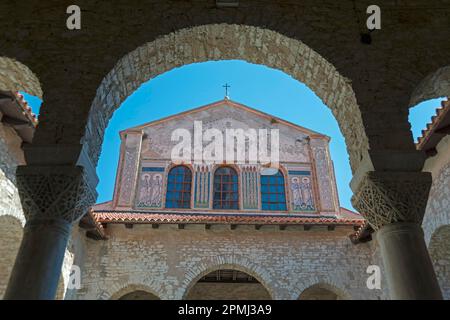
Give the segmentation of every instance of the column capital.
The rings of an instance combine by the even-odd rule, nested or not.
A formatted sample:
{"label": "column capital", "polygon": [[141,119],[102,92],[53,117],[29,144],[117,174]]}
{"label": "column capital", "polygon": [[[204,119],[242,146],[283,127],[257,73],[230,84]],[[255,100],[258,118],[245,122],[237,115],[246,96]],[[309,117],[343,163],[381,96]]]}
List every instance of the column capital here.
{"label": "column capital", "polygon": [[71,223],[76,221],[81,218],[95,201],[96,195],[95,187],[89,184],[89,180],[86,176],[84,169],[80,166],[47,166],[29,165],[27,166],[18,166],[16,174],[17,184],[25,216],[27,221],[34,220],[44,220],[61,219]]}
{"label": "column capital", "polygon": [[411,222],[421,224],[424,215],[430,189],[432,181],[431,174],[427,172],[388,172],[368,171],[360,181],[352,198],[352,204],[368,221],[374,230],[378,230],[383,226],[398,222]]}

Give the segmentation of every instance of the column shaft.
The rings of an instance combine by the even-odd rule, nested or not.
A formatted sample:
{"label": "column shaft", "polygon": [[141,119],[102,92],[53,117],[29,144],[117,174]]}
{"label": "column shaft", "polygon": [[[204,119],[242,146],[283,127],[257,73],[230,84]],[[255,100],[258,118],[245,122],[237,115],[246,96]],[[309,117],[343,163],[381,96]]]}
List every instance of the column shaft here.
{"label": "column shaft", "polygon": [[442,295],[424,239],[423,231],[418,223],[399,222],[395,223],[383,226],[377,233],[377,237],[386,272],[386,275],[390,293],[392,299],[405,300],[423,300],[442,299]]}
{"label": "column shaft", "polygon": [[54,299],[56,294],[60,277],[65,251],[72,227],[72,224],[62,219],[48,219],[44,220],[37,219],[26,222],[23,238],[15,263],[4,298],[25,300],[36,299]]}

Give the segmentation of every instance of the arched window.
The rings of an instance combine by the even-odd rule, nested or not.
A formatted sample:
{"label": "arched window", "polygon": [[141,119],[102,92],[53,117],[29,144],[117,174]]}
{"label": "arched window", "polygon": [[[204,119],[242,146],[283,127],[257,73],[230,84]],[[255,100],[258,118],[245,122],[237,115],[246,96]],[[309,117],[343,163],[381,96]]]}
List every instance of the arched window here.
{"label": "arched window", "polygon": [[214,178],[214,185],[213,208],[216,209],[239,209],[238,182],[238,176],[236,172],[233,168],[229,167],[221,167],[215,171]]}
{"label": "arched window", "polygon": [[261,175],[261,192],[262,206],[262,210],[279,211],[287,211],[285,189],[285,183],[283,174],[279,170],[276,174],[270,175]]}
{"label": "arched window", "polygon": [[191,196],[191,190],[192,174],[190,169],[184,166],[176,166],[169,171],[168,178],[166,198],[166,208],[190,208]]}

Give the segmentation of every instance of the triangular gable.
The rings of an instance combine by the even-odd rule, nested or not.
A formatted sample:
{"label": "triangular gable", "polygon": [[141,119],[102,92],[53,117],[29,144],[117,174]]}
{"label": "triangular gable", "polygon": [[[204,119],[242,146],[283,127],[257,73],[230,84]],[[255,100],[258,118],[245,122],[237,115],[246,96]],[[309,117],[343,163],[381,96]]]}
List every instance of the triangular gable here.
{"label": "triangular gable", "polygon": [[261,111],[255,109],[228,99],[224,99],[216,102],[195,108],[153,121],[137,126],[121,131],[120,134],[131,131],[138,131],[151,126],[178,119],[183,117],[189,115],[219,107],[225,104],[226,105],[252,113],[258,116],[272,121],[275,120],[277,123],[288,126],[296,130],[300,131],[306,135],[318,138],[326,138],[329,142],[330,137],[326,135],[322,134],[285,120]]}

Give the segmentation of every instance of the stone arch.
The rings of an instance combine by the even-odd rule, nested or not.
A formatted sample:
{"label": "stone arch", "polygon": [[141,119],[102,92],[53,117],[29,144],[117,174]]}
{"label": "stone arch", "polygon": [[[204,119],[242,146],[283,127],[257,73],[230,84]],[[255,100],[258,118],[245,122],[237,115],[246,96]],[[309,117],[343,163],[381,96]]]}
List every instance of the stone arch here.
{"label": "stone arch", "polygon": [[223,269],[232,269],[246,273],[254,278],[265,288],[272,299],[276,299],[276,295],[267,272],[258,265],[256,265],[247,259],[234,256],[223,256],[219,257],[215,256],[213,260],[208,262],[204,261],[190,267],[186,273],[185,278],[181,283],[181,287],[179,291],[181,295],[179,295],[178,299],[185,299],[194,285],[203,277],[212,272]]}
{"label": "stone arch", "polygon": [[351,296],[343,290],[336,286],[325,282],[321,282],[309,286],[304,289],[299,295],[298,300],[349,300]]}
{"label": "stone arch", "polygon": [[149,299],[147,300],[159,300],[161,299],[159,294],[154,291],[153,289],[146,285],[142,284],[128,284],[117,291],[111,295],[110,295],[109,299],[112,300],[121,300],[123,297],[137,292],[148,295]]}
{"label": "stone arch", "polygon": [[5,292],[14,263],[19,249],[23,234],[23,221],[16,217],[11,215],[0,215],[0,299],[2,298]]}
{"label": "stone arch", "polygon": [[64,300],[65,292],[65,288],[66,286],[63,278],[62,277],[58,283],[58,285],[55,300]]}
{"label": "stone arch", "polygon": [[268,29],[244,25],[212,24],[182,29],[145,44],[124,56],[106,76],[100,85],[92,104],[83,141],[89,150],[93,163],[97,163],[106,126],[113,113],[122,103],[129,96],[143,83],[169,70],[188,64],[213,60],[229,60],[236,59],[263,65],[283,71],[309,87],[332,111],[344,136],[349,154],[351,167],[354,172],[359,163],[367,153],[368,143],[356,97],[349,80],[344,77],[326,60],[322,56],[302,42]]}
{"label": "stone arch", "polygon": [[426,76],[419,84],[414,91],[411,97],[410,103],[409,104],[411,108],[421,102],[435,98],[446,97],[450,97],[450,66],[446,66],[440,68],[434,72]]}
{"label": "stone arch", "polygon": [[41,86],[39,81],[36,75],[25,65],[13,59],[5,57],[0,57],[0,90],[11,91],[22,91],[32,95],[36,96],[42,100],[43,94]]}
{"label": "stone arch", "polygon": [[436,274],[444,299],[450,299],[450,231],[450,224],[439,227],[434,233],[431,238],[429,246],[429,251],[430,255]]}
{"label": "stone arch", "polygon": [[445,155],[448,151],[450,146],[450,135],[441,140],[442,146],[438,148],[438,155],[428,159],[426,163],[426,170],[432,171],[433,180],[422,225],[424,232],[424,236],[435,271],[444,299],[450,299],[450,214],[449,210],[450,188],[450,163]]}
{"label": "stone arch", "polygon": [[[199,279],[186,293],[184,297],[185,300],[271,300],[271,297],[266,287],[253,277],[246,272],[226,267],[228,268],[220,268],[209,273],[205,279]],[[216,280],[218,276],[220,280]]]}
{"label": "stone arch", "polygon": [[[426,209],[422,225],[424,231],[425,241],[429,245],[432,237],[441,226],[450,225],[450,213],[448,209],[450,196],[450,163],[446,163],[433,177],[433,180],[429,195]],[[445,162],[445,157],[442,158]],[[435,165],[439,167],[439,164]]]}
{"label": "stone arch", "polygon": [[352,294],[343,288],[345,288],[345,279],[340,280],[340,276],[329,273],[326,275],[312,275],[307,278],[297,279],[295,283],[293,284],[291,289],[292,293],[289,298],[290,299],[295,300],[299,299],[300,295],[309,288],[312,287],[316,288],[319,287],[329,290],[337,294],[342,297],[346,300],[352,300]]}

